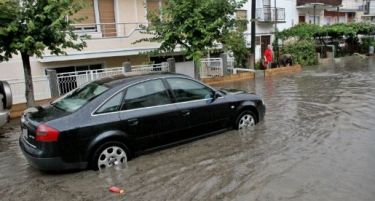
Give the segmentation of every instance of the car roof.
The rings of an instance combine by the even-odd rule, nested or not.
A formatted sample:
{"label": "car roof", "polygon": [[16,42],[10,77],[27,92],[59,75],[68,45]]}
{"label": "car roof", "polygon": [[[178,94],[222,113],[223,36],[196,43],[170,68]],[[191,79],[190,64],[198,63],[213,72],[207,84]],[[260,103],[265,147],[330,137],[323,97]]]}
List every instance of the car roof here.
{"label": "car roof", "polygon": [[130,83],[138,82],[150,79],[160,78],[169,77],[189,77],[189,76],[181,74],[163,72],[165,73],[157,73],[141,74],[143,75],[137,74],[121,74],[108,77],[104,78],[94,81],[94,83],[103,84],[112,88],[119,86],[123,86]]}

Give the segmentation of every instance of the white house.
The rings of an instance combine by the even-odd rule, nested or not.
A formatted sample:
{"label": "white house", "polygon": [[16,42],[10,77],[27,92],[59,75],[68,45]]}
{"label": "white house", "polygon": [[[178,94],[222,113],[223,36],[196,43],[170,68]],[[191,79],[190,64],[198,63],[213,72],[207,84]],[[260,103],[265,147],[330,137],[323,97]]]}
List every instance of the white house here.
{"label": "white house", "polygon": [[364,0],[364,12],[362,16],[362,19],[365,21],[373,22],[374,24],[375,20],[375,1],[371,0]]}
{"label": "white house", "polygon": [[331,24],[338,23],[344,23],[357,22],[361,21],[364,9],[364,0],[297,0],[298,22],[301,23],[307,23],[321,25]]}
{"label": "white house", "polygon": [[[268,44],[271,44],[274,39],[274,34],[276,28],[280,31],[293,26],[297,23],[298,15],[296,8],[296,0],[256,0],[256,40],[255,59],[258,60],[261,58]],[[246,16],[249,22],[247,30],[245,33],[248,46],[249,48],[251,45],[251,11],[252,1],[248,1],[243,7],[243,10],[237,11],[239,12],[246,13]]]}

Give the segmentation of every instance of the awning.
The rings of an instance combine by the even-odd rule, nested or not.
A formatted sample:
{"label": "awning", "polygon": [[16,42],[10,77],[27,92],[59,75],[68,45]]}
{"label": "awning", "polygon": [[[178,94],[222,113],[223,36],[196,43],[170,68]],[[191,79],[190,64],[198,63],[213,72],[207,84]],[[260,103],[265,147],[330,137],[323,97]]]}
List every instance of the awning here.
{"label": "awning", "polygon": [[313,9],[315,7],[317,9],[323,9],[336,8],[339,6],[332,5],[321,3],[309,3],[305,4],[297,6],[297,9]]}

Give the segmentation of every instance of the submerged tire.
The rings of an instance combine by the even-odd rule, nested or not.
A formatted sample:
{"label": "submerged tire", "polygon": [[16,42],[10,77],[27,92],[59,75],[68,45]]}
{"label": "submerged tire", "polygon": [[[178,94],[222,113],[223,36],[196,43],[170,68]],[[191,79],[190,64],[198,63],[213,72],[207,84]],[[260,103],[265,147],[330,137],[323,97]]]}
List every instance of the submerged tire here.
{"label": "submerged tire", "polygon": [[129,158],[128,150],[126,146],[122,143],[120,142],[110,141],[112,142],[107,142],[98,147],[98,148],[93,155],[91,159],[90,166],[93,170],[99,170],[99,169],[112,167],[119,164],[123,164],[127,162]]}
{"label": "submerged tire", "polygon": [[250,110],[246,110],[242,112],[241,112],[239,116],[237,118],[235,124],[235,129],[239,130],[249,128],[255,126],[257,122],[256,119],[257,119],[255,114],[251,111]]}

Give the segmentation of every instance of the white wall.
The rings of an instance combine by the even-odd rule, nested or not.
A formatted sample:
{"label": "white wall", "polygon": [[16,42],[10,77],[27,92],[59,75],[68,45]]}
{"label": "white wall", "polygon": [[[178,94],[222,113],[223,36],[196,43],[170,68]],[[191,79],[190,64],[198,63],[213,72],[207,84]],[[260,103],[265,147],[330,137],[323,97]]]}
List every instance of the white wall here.
{"label": "white wall", "polygon": [[280,7],[285,8],[285,15],[286,23],[282,23],[278,24],[278,29],[281,31],[285,29],[289,28],[297,24],[298,24],[298,12],[296,6],[297,3],[296,0],[280,0],[282,1],[277,0],[277,6]]}
{"label": "white wall", "polygon": [[186,62],[176,62],[176,73],[178,73],[190,76],[190,77],[194,78],[194,62],[190,61]]}
{"label": "white wall", "polygon": [[375,15],[375,1],[371,1],[370,3],[370,7],[369,14],[371,15]]}
{"label": "white wall", "polygon": [[357,9],[361,6],[364,5],[364,1],[362,0],[342,0],[342,8],[353,9]]}

